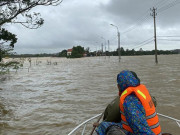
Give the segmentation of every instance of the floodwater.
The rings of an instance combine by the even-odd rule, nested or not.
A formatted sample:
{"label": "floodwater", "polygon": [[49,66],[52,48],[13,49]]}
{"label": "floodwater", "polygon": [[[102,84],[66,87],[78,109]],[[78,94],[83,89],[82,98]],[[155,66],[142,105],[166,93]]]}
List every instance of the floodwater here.
{"label": "floodwater", "polygon": [[[24,63],[24,67],[16,72],[12,71],[7,76],[1,76],[0,83],[0,135],[66,135],[77,125],[87,119],[97,114],[101,113],[105,109],[106,105],[118,95],[118,91],[116,87],[116,76],[122,69],[128,69],[136,72],[142,83],[146,85],[152,95],[156,97],[157,101],[157,112],[179,119],[180,119],[180,55],[162,55],[158,57],[159,64],[155,64],[154,56],[126,56],[122,58],[120,64],[118,61],[118,57],[93,57],[76,59],[56,58],[32,58],[31,67],[29,62],[25,59]],[[176,123],[177,122],[160,117],[160,123],[164,132],[169,132],[175,135],[180,135],[180,129]],[[47,65],[47,61],[51,61],[51,65]],[[40,63],[37,66],[36,63]]]}

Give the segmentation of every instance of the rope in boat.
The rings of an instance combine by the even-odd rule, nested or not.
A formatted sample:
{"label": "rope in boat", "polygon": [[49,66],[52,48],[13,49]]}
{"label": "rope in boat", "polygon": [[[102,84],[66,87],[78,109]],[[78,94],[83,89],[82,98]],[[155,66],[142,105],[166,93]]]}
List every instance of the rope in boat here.
{"label": "rope in boat", "polygon": [[[101,113],[97,115],[93,117],[92,117],[89,119],[80,124],[71,131],[68,135],[71,135],[83,125],[95,118],[99,117],[99,116],[103,114]],[[158,115],[172,120],[175,121],[176,121],[177,124],[180,128],[180,120],[177,119],[163,114],[159,113],[157,113]]]}
{"label": "rope in boat", "polygon": [[170,119],[176,121],[177,125],[180,127],[180,120],[174,118],[163,114],[157,113],[159,115]]}

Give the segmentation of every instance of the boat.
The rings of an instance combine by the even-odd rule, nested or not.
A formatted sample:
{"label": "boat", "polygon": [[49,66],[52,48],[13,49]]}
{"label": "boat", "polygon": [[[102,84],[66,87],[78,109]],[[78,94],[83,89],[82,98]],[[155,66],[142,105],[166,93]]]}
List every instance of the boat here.
{"label": "boat", "polygon": [[[104,114],[101,113],[99,114],[98,114],[88,119],[81,123],[72,130],[68,135],[75,135],[75,133],[81,129],[83,126],[83,130],[81,131],[81,135],[84,135],[85,133],[87,124],[91,121],[99,117],[102,118],[100,117]],[[159,117],[160,116],[168,119],[175,121],[178,127],[180,128],[180,120],[177,119],[163,114],[159,113],[157,113]]]}

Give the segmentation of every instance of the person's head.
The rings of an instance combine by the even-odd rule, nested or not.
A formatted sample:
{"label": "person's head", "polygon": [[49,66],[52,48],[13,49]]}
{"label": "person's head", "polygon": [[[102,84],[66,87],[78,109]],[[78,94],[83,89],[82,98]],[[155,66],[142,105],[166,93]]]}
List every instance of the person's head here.
{"label": "person's head", "polygon": [[117,76],[117,85],[120,93],[121,93],[126,89],[129,87],[135,87],[139,85],[140,85],[140,79],[138,78],[136,73],[132,71],[126,70],[124,70],[120,72]]}

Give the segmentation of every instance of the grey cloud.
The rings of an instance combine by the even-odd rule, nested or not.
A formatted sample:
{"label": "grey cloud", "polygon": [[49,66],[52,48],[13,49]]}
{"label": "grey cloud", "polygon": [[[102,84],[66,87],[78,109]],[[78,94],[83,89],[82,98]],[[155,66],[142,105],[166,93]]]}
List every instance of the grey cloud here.
{"label": "grey cloud", "polygon": [[[178,3],[177,2],[179,2],[175,0],[167,1],[163,0],[159,1],[153,0],[149,1],[149,0],[111,0],[109,4],[107,5],[102,5],[103,8],[106,12],[111,14],[112,15],[116,16],[116,18],[119,18],[121,22],[125,22],[127,25],[131,25],[137,22],[138,19],[142,19],[144,17],[142,16],[147,16],[147,18],[152,18],[149,13],[153,13],[150,11],[150,7],[152,9],[153,7],[157,8],[157,19],[161,28],[161,26],[167,26],[171,27],[173,23],[175,25],[177,25],[180,20],[180,18],[178,17],[180,14],[180,4]],[[177,3],[176,5],[175,2]],[[145,21],[144,23],[146,23]],[[171,7],[172,6],[174,7]]]}
{"label": "grey cloud", "polygon": [[[109,25],[112,23],[118,26],[120,30],[121,34],[121,45],[128,48],[132,47],[143,41],[153,36],[153,19],[150,15],[150,8],[160,1],[152,0],[102,0],[98,1],[84,0],[64,0],[62,4],[57,7],[37,7],[31,11],[39,11],[45,20],[45,24],[39,29],[35,30],[30,30],[23,27],[19,25],[10,25],[6,26],[11,32],[17,34],[18,38],[18,42],[15,46],[15,50],[19,53],[39,53],[37,52],[46,53],[55,53],[65,49],[71,48],[76,45],[81,45],[85,47],[90,47],[91,50],[96,48],[100,49],[100,45],[105,42],[101,37],[105,38],[106,40],[110,40],[111,46],[111,50],[117,49],[117,33],[116,29]],[[159,13],[157,17],[157,33],[161,35],[178,35],[180,30],[179,21],[179,10],[180,4],[168,9],[163,12]],[[142,16],[148,17],[142,22],[141,26],[136,24],[137,20]],[[124,34],[122,32],[128,30],[131,26],[135,26],[134,29]],[[145,46],[143,48],[152,49],[153,43],[149,46]],[[178,46],[172,46],[167,45],[167,48],[178,48]],[[160,8],[164,5],[159,5]],[[159,45],[162,49],[161,45]]]}

